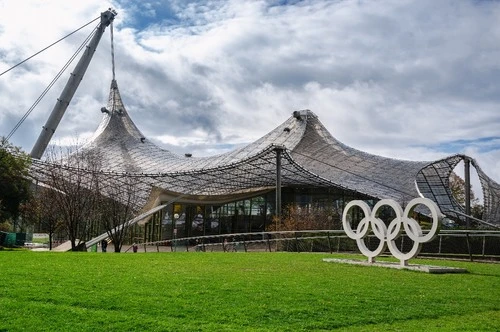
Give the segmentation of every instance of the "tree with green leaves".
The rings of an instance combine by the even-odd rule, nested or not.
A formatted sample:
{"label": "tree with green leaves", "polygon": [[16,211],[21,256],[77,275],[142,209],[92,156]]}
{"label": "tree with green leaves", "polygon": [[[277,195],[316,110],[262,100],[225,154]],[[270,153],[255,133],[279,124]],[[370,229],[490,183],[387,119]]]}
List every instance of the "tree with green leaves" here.
{"label": "tree with green leaves", "polygon": [[24,221],[34,226],[35,231],[49,234],[49,250],[52,250],[54,235],[62,230],[63,223],[61,221],[57,212],[53,207],[53,196],[52,189],[41,186],[37,186],[32,194],[31,199],[21,206],[21,216]]}
{"label": "tree with green leaves", "polygon": [[[451,172],[449,182],[452,195],[459,205],[465,206],[465,181],[459,176],[455,172]],[[479,199],[475,195],[471,184],[470,189],[470,193],[471,215],[476,218],[481,219],[484,209],[483,205],[480,204]]]}
{"label": "tree with green leaves", "polygon": [[4,137],[0,137],[0,222],[4,222],[10,220],[14,220],[20,215],[20,205],[28,200],[30,196],[30,181],[28,177],[31,160],[29,156],[16,147],[9,143]]}

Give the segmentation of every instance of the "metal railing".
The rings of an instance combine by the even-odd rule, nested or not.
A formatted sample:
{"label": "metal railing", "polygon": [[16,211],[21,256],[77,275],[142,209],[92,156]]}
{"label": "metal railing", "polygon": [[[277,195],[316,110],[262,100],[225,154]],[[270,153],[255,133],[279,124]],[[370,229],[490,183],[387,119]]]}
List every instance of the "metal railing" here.
{"label": "metal railing", "polygon": [[[203,251],[227,251],[246,252],[253,251],[276,252],[280,251],[297,252],[358,252],[356,242],[346,236],[344,230],[309,230],[305,231],[294,231],[272,232],[244,233],[227,234],[168,239],[159,241],[140,243],[136,244],[140,251],[148,252]],[[500,231],[462,230],[442,230],[434,240],[423,245],[420,255],[431,256],[462,257],[470,259],[489,259],[500,260]],[[396,242],[400,250],[404,251],[413,245],[412,240],[403,235]],[[379,240],[374,237],[368,237],[366,243],[369,248],[378,246]],[[126,251],[133,250],[131,245]]]}

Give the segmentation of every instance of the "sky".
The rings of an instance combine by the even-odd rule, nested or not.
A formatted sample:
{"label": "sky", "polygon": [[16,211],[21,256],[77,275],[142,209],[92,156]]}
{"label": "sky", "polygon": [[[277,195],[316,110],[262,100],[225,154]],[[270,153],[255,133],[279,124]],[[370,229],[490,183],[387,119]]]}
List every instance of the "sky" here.
{"label": "sky", "polygon": [[[483,170],[496,181],[500,183],[500,23],[500,1],[460,0],[343,0],[196,1],[174,0],[167,1],[99,0],[74,1],[60,0],[0,0],[0,73],[97,17],[108,8],[114,8],[118,14],[113,24],[116,79],[128,114],[146,137],[164,148],[180,154],[191,153],[195,156],[209,156],[229,151],[257,140],[292,116],[293,111],[307,109],[312,110],[335,138],[356,149],[386,157],[418,161],[435,160],[454,154],[466,154],[476,159]],[[0,136],[7,136],[95,26],[98,21],[0,77]],[[107,28],[87,72],[52,140],[52,145],[83,144],[97,128],[102,116],[100,109],[106,105],[112,76],[110,32]],[[10,139],[12,143],[30,152],[76,62],[67,70]]]}

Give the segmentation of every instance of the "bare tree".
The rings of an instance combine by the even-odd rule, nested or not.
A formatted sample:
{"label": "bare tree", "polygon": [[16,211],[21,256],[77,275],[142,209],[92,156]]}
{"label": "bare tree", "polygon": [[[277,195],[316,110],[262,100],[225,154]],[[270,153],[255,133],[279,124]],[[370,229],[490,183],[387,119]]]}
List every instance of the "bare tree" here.
{"label": "bare tree", "polygon": [[341,211],[333,206],[326,207],[317,205],[305,206],[301,206],[296,204],[292,204],[285,207],[283,211],[283,215],[281,219],[274,219],[272,223],[267,227],[267,231],[284,231],[307,230],[330,229],[340,229],[341,223]]}
{"label": "bare tree", "polygon": [[60,220],[62,226],[71,242],[72,250],[79,250],[84,242],[93,237],[106,232],[113,243],[115,252],[120,252],[124,241],[128,233],[129,227],[126,222],[134,217],[137,211],[136,201],[137,183],[135,177],[124,175],[111,175],[103,173],[101,169],[101,153],[97,150],[86,151],[81,149],[73,151],[69,149],[64,153],[56,153],[52,151],[49,158],[50,163],[43,165],[42,179],[38,179],[48,190],[44,191],[45,206],[50,206],[52,220]]}
{"label": "bare tree", "polygon": [[[101,225],[107,233],[114,246],[114,252],[120,252],[124,241],[127,236],[130,227],[126,222],[130,220],[135,216],[137,212],[135,208],[137,188],[137,181],[132,177],[123,176],[119,179],[120,181],[115,180],[100,190],[101,195],[99,201],[98,213],[101,221]],[[104,184],[104,181],[99,182]]]}
{"label": "bare tree", "polygon": [[94,152],[90,153],[77,150],[73,152],[69,150],[64,153],[57,154],[53,152],[48,158],[52,163],[45,175],[44,183],[50,189],[47,193],[48,206],[51,206],[53,214],[59,217],[70,241],[73,251],[79,250],[82,243],[89,239],[98,199],[97,189],[98,179],[97,175],[100,169],[100,159],[98,153]]}

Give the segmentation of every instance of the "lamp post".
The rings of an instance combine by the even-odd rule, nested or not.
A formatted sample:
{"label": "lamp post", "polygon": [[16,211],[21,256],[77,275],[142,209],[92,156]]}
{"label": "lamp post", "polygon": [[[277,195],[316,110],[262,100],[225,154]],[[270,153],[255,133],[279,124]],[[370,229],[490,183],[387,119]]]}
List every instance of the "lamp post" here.
{"label": "lamp post", "polygon": [[469,229],[470,227],[470,220],[469,216],[471,215],[471,202],[470,193],[471,189],[470,180],[470,159],[465,157],[464,162],[464,166],[465,188],[465,205],[466,223],[466,228]]}
{"label": "lamp post", "polygon": [[282,153],[284,149],[283,147],[277,147],[275,148],[276,156],[276,200],[275,205],[276,203],[276,209],[275,214],[277,219],[281,219],[281,193],[282,161]]}
{"label": "lamp post", "polygon": [[179,214],[175,213],[173,216],[173,238],[174,250],[172,251],[176,251],[176,245],[177,231],[176,222],[179,217]]}

